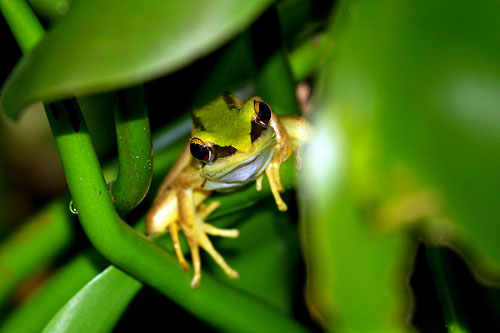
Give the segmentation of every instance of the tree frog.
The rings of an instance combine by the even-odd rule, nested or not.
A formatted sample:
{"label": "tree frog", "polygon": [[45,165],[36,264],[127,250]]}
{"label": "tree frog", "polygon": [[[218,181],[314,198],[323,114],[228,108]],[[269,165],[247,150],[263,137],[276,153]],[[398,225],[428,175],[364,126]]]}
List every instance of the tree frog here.
{"label": "tree frog", "polygon": [[279,170],[282,163],[309,138],[310,124],[301,116],[277,116],[269,105],[256,96],[244,103],[237,97],[227,93],[202,107],[193,111],[192,116],[193,121],[192,136],[175,164],[161,185],[152,207],[146,217],[147,231],[150,236],[169,230],[177,258],[182,268],[188,270],[189,266],[181,250],[178,234],[179,230],[183,232],[188,242],[194,268],[194,275],[191,285],[194,289],[199,286],[201,279],[201,266],[199,246],[206,250],[230,278],[238,278],[238,273],[229,266],[224,259],[214,248],[208,236],[238,237],[238,229],[219,229],[203,221],[219,206],[218,201],[205,206],[203,202],[213,190],[225,192],[237,189],[256,180],[257,189],[260,190],[264,174],[267,175],[273,195],[279,210],[286,211],[287,206],[279,194],[284,190],[281,184]]}

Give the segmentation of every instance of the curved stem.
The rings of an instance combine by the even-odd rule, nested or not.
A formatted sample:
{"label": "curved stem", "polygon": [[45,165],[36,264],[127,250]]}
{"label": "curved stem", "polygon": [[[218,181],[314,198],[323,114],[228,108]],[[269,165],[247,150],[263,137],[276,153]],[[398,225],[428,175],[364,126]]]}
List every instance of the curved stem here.
{"label": "curved stem", "polygon": [[125,90],[118,93],[119,105],[114,111],[118,149],[119,163],[119,172],[116,180],[111,186],[111,193],[116,209],[120,215],[124,215],[132,210],[143,200],[151,184],[152,174],[153,153],[151,135],[148,115],[144,100],[144,94],[142,86]]}

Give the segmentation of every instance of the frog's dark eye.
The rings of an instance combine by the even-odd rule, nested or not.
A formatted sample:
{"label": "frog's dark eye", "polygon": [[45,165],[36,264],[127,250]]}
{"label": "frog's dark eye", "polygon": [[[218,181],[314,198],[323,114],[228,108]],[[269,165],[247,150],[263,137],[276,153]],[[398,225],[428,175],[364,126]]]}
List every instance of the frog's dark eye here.
{"label": "frog's dark eye", "polygon": [[206,162],[211,160],[212,156],[212,154],[210,148],[206,143],[201,140],[197,138],[192,138],[190,144],[190,150],[192,155],[198,160]]}
{"label": "frog's dark eye", "polygon": [[255,113],[260,121],[266,124],[268,124],[271,118],[271,110],[269,106],[265,103],[260,101],[255,100],[254,103],[254,107]]}

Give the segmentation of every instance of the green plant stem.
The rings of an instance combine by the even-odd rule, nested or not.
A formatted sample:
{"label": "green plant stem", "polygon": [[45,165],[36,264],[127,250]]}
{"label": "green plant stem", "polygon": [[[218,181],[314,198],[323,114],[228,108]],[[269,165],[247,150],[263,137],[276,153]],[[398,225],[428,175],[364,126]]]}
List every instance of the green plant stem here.
{"label": "green plant stem", "polygon": [[[94,151],[83,119],[77,109],[66,111],[63,103],[52,104],[47,111],[47,116],[57,144],[71,194],[79,210],[79,218],[87,235],[98,251],[114,264],[150,285],[205,321],[220,329],[271,330],[279,328],[294,331],[303,329],[299,324],[251,297],[246,296],[208,276],[204,278],[203,287],[195,291],[189,288],[190,273],[180,272],[176,259],[158,246],[150,239],[138,233],[121,220],[115,210]],[[246,313],[253,313],[248,317]],[[84,164],[85,168],[80,167]]]}
{"label": "green plant stem", "polygon": [[63,253],[64,248],[68,247],[74,238],[73,225],[73,219],[70,215],[68,209],[69,199],[65,198],[54,202],[42,210],[4,242],[0,249],[0,272],[2,272],[2,277],[0,280],[0,304],[4,305],[9,296],[17,285],[24,280],[40,267],[42,267],[59,255]]}
{"label": "green plant stem", "polygon": [[115,109],[114,113],[116,128],[116,134],[118,147],[119,167],[119,172],[116,180],[111,187],[111,193],[116,209],[120,215],[124,215],[136,207],[143,199],[147,193],[151,183],[152,175],[153,153],[151,135],[148,114],[144,99],[143,87],[133,87],[118,93],[119,107]]}
{"label": "green plant stem", "polygon": [[40,41],[44,34],[44,30],[42,26],[26,1],[22,0],[0,0],[0,9],[8,24],[23,53],[27,53],[31,51],[36,44]]}
{"label": "green plant stem", "polygon": [[456,292],[456,288],[451,269],[445,249],[431,246],[426,246],[426,252],[428,261],[434,280],[439,299],[442,307],[446,327],[449,333],[463,333],[470,332],[466,323],[464,313],[460,305],[459,297]]}

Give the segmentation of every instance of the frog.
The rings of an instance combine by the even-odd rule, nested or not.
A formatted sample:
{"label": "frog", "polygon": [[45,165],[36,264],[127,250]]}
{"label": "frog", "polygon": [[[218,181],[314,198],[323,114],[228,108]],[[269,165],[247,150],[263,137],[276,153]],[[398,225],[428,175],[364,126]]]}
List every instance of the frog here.
{"label": "frog", "polygon": [[[261,191],[264,174],[267,176],[272,194],[279,210],[286,211],[288,207],[279,194],[284,191],[280,176],[280,165],[290,157],[295,150],[300,150],[309,139],[311,131],[310,123],[303,117],[296,115],[278,116],[271,107],[259,97],[254,97],[244,102],[240,98],[229,93],[225,93],[204,106],[192,111],[192,134],[177,160],[161,184],[151,207],[146,216],[146,232],[151,236],[166,232],[170,233],[174,251],[181,268],[187,272],[190,267],[183,254],[179,239],[179,232],[182,231],[188,243],[194,272],[191,287],[196,288],[200,285],[202,273],[201,268],[200,247],[204,249],[222,269],[229,278],[238,278],[238,272],[231,268],[220,253],[214,247],[209,236],[236,238],[239,234],[238,229],[220,229],[204,221],[221,204],[215,201],[205,205],[205,201],[212,192],[229,192],[237,190],[252,182],[256,183],[257,190]],[[297,165],[300,169],[300,154],[297,153]]]}

